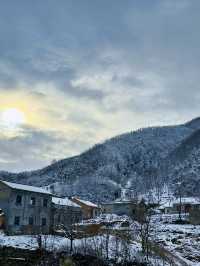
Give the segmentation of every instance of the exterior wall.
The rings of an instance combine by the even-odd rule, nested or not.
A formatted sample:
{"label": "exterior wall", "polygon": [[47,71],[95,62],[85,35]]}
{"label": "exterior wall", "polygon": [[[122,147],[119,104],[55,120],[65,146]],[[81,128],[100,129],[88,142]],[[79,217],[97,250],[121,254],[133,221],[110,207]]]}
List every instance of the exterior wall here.
{"label": "exterior wall", "polygon": [[[49,233],[50,231],[51,222],[50,218],[51,214],[51,195],[26,191],[11,189],[4,184],[0,183],[0,207],[5,214],[6,225],[6,229],[9,234],[28,233],[28,234],[41,233],[39,232],[45,233]],[[22,198],[21,204],[17,204],[16,201],[17,196],[21,196]],[[35,205],[31,205],[31,198],[35,198]],[[44,199],[47,199],[47,207],[44,207],[43,204]],[[15,222],[17,218],[15,217],[19,217],[20,221],[19,220],[19,225],[16,225]],[[46,219],[46,225],[42,225],[42,219],[44,223],[44,219]],[[30,224],[30,219],[34,220],[33,221],[33,225]]]}
{"label": "exterior wall", "polygon": [[72,224],[80,222],[82,219],[82,213],[81,208],[77,207],[68,206],[64,206],[55,204],[53,204],[52,209],[52,225],[54,230],[55,230],[57,226],[61,225],[61,224],[67,227],[71,226]]}
{"label": "exterior wall", "polygon": [[83,218],[86,219],[91,219],[95,217],[93,213],[93,208],[84,206],[82,206],[83,214]]}
{"label": "exterior wall", "polygon": [[101,208],[93,208],[93,215],[92,213],[93,217],[93,218],[98,217],[101,213]]}
{"label": "exterior wall", "polygon": [[102,212],[105,213],[111,214],[115,212],[114,211],[113,204],[103,204],[102,207]]}
{"label": "exterior wall", "polygon": [[[11,209],[12,207],[12,212],[9,217],[8,230],[14,233],[22,232],[25,233],[38,233],[40,232],[45,233],[49,233],[50,231],[51,219],[50,221],[51,211],[51,198],[52,197],[47,194],[42,194],[23,191],[19,191],[15,190],[17,191],[12,191],[10,205]],[[17,195],[21,195],[22,197],[22,202],[21,206],[16,204],[16,199]],[[19,216],[20,218],[20,225],[14,225],[15,217],[16,217]],[[35,198],[35,205],[31,205],[31,198]],[[33,225],[30,225],[29,222],[30,217],[34,218],[33,219]],[[44,199],[47,199],[47,207],[43,206]],[[46,225],[42,225],[42,219],[46,219]]]}

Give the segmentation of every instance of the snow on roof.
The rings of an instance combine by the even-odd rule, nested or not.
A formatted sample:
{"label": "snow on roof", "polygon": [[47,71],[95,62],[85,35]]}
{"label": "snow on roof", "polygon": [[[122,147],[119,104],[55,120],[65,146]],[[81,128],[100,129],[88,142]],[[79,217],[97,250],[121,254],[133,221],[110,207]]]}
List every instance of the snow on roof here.
{"label": "snow on roof", "polygon": [[19,183],[14,183],[1,180],[0,181],[1,182],[13,189],[28,191],[33,192],[45,194],[47,194],[51,195],[52,194],[48,191],[42,188],[33,186],[18,184]]}
{"label": "snow on roof", "polygon": [[53,203],[57,205],[66,206],[76,207],[80,208],[81,207],[77,204],[73,202],[69,199],[67,198],[63,198],[53,197],[52,200]]}
{"label": "snow on roof", "polygon": [[84,204],[88,206],[97,208],[99,207],[95,204],[89,201],[83,200],[75,197],[73,198],[79,201],[79,202]]}

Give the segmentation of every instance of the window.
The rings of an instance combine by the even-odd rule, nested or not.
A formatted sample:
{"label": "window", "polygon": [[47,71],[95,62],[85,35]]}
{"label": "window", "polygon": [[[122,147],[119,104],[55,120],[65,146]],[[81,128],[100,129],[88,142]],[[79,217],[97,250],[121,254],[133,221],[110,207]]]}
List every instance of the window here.
{"label": "window", "polygon": [[43,207],[47,207],[48,205],[48,199],[43,199]]}
{"label": "window", "polygon": [[36,201],[35,197],[31,197],[30,202],[31,205],[34,206],[35,206]]}
{"label": "window", "polygon": [[16,200],[16,205],[21,205],[22,203],[22,196],[21,195],[17,195]]}
{"label": "window", "polygon": [[34,220],[33,217],[29,217],[29,225],[33,225],[34,224]]}
{"label": "window", "polygon": [[20,224],[20,217],[19,216],[15,216],[14,222],[14,226],[15,225],[19,226]]}
{"label": "window", "polygon": [[46,222],[46,218],[42,218],[42,226],[46,226],[47,220]]}

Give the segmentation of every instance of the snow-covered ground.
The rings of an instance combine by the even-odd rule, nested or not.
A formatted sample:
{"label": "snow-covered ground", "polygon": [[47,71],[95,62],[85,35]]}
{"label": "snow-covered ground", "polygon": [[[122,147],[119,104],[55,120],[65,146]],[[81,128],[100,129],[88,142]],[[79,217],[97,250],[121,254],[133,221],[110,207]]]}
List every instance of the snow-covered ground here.
{"label": "snow-covered ground", "polygon": [[[101,235],[103,236],[98,236],[85,238],[81,239],[75,239],[73,242],[73,247],[74,251],[77,251],[83,253],[87,253],[88,250],[100,251],[105,258],[106,256],[106,241],[108,244],[108,254],[109,258],[114,258],[118,257],[119,260],[124,258],[122,257],[125,253],[124,250],[127,249],[127,245],[117,238],[113,236],[109,236],[109,240],[107,235]],[[7,236],[1,232],[0,237],[0,246],[4,246],[32,250],[36,250],[38,247],[37,236],[24,235],[12,236]],[[70,240],[64,237],[48,235],[42,237],[42,244],[44,249],[51,251],[67,251],[70,246]],[[129,252],[128,254],[130,260],[136,258],[141,251],[141,246],[138,242],[133,242],[128,247]]]}
{"label": "snow-covered ground", "polygon": [[[188,224],[181,225],[177,224],[173,224],[170,222],[173,218],[173,215],[170,216],[168,215],[154,217],[154,224],[156,224],[155,229],[156,230],[155,237],[155,241],[176,256],[181,258],[185,261],[187,265],[198,266],[200,265],[200,225],[195,226]],[[166,222],[168,219],[169,223]]]}
{"label": "snow-covered ground", "polygon": [[[83,253],[83,255],[92,250],[101,256],[105,258],[107,257],[107,249],[106,247],[108,242],[108,255],[109,259],[114,259],[119,262],[125,259],[125,258],[131,261],[137,260],[138,261],[143,261],[143,257],[141,253],[141,245],[138,241],[133,241],[127,245],[127,242],[123,242],[121,239],[114,236],[109,236],[109,241],[106,234],[101,236],[98,236],[81,239],[77,239],[73,241],[73,247],[75,252]],[[34,236],[25,235],[23,236],[7,236],[2,233],[0,236],[0,246],[12,247],[31,250],[36,250],[38,247],[37,238]],[[65,251],[69,250],[70,244],[70,240],[64,237],[48,235],[46,236],[42,236],[42,242],[43,246],[46,250],[53,251]],[[164,263],[157,257],[151,257],[150,260],[152,263],[152,265],[160,266]],[[167,266],[169,264],[164,264]]]}

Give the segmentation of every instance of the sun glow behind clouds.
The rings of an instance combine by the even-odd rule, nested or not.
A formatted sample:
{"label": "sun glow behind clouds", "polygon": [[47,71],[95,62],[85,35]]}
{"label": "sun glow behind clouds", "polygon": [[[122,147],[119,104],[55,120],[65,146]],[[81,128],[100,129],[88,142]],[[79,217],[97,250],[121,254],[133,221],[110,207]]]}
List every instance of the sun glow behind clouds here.
{"label": "sun glow behind clouds", "polygon": [[4,110],[3,110],[1,114],[1,119],[2,125],[9,129],[15,129],[19,127],[25,123],[26,121],[25,114],[21,111],[15,108],[9,108]]}

